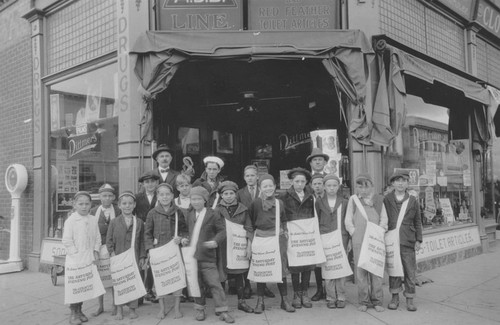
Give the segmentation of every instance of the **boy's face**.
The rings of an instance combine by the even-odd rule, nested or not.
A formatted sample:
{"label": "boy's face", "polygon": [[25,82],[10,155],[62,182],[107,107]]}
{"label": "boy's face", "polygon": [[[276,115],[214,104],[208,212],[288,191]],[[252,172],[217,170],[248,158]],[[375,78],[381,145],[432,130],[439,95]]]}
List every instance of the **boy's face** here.
{"label": "boy's face", "polygon": [[220,170],[219,166],[216,163],[212,162],[208,162],[206,166],[205,170],[209,179],[214,180],[217,176],[219,174]]}
{"label": "boy's face", "polygon": [[157,199],[160,204],[164,207],[166,207],[170,206],[172,201],[174,197],[174,195],[170,190],[170,189],[164,186],[161,187],[157,189]]}
{"label": "boy's face", "polygon": [[132,197],[128,196],[124,196],[120,199],[119,206],[119,207],[124,215],[131,215],[136,205],[136,203],[134,199]]}
{"label": "boy's face", "polygon": [[74,202],[74,208],[76,212],[83,216],[84,216],[88,215],[91,207],[91,202],[89,198],[85,195],[81,195],[77,197],[77,198]]}
{"label": "boy's face", "polygon": [[336,179],[331,179],[324,183],[326,194],[332,196],[336,196],[339,189],[339,184]]}
{"label": "boy's face", "polygon": [[158,163],[160,168],[168,168],[172,160],[172,155],[167,151],[162,151],[157,155],[156,160]]}
{"label": "boy's face", "polygon": [[324,189],[323,180],[322,178],[316,178],[312,180],[311,185],[311,186],[314,191],[314,193],[318,195],[323,193]]}
{"label": "boy's face", "polygon": [[113,193],[109,192],[103,192],[99,194],[100,200],[102,205],[107,208],[107,207],[111,206],[112,202],[115,200],[115,196]]}
{"label": "boy's face", "polygon": [[266,197],[270,197],[274,195],[274,192],[276,187],[274,183],[269,179],[265,179],[267,180],[262,181],[260,185],[260,190]]}
{"label": "boy's face", "polygon": [[402,177],[399,177],[392,182],[392,184],[395,190],[399,193],[403,193],[407,190],[408,186],[408,180]]}
{"label": "boy's face", "polygon": [[363,184],[356,184],[356,190],[359,195],[363,198],[370,198],[373,192],[373,186],[371,182],[366,182]]}
{"label": "boy's face", "polygon": [[191,189],[191,184],[190,184],[186,182],[183,182],[178,185],[177,184],[177,189],[181,195],[185,197],[190,195],[189,194]]}
{"label": "boy's face", "polygon": [[226,202],[228,204],[232,204],[236,199],[236,193],[232,190],[227,190],[223,192],[221,196],[225,203]]}
{"label": "boy's face", "polygon": [[147,193],[151,193],[155,191],[155,189],[158,184],[158,180],[152,179],[147,179],[143,181],[143,185]]}
{"label": "boy's face", "polygon": [[255,169],[247,169],[244,174],[244,179],[247,185],[251,186],[255,186],[258,180],[257,173]]}
{"label": "boy's face", "polygon": [[302,192],[304,189],[307,183],[306,178],[304,175],[297,175],[293,178],[292,183],[292,185],[296,192]]}
{"label": "boy's face", "polygon": [[191,195],[191,197],[190,202],[193,208],[197,211],[201,211],[205,206],[205,201],[203,197],[198,195]]}

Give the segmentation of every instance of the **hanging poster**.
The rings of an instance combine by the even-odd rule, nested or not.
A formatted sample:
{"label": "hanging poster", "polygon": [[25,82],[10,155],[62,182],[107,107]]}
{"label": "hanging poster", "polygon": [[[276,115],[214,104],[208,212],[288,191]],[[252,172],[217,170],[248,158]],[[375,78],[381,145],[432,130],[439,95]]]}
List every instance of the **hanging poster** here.
{"label": "hanging poster", "polygon": [[72,199],[74,195],[79,189],[79,170],[78,161],[67,161],[67,154],[66,150],[55,150],[55,155],[57,163],[57,185],[56,192],[57,202],[56,211],[67,211],[73,209],[73,201]]}
{"label": "hanging poster", "polygon": [[439,201],[442,211],[444,217],[447,223],[453,223],[455,220],[453,211],[450,200],[449,198],[440,198]]}
{"label": "hanging poster", "polygon": [[287,175],[289,171],[290,170],[280,170],[280,188],[281,190],[285,190],[291,187],[291,181],[288,177]]}
{"label": "hanging poster", "polygon": [[319,130],[311,131],[310,134],[311,139],[314,148],[320,148],[323,152],[329,156],[329,160],[324,168],[324,172],[328,174],[333,174],[339,177],[339,163],[342,157],[339,151],[339,144],[337,130],[333,129],[328,130]]}
{"label": "hanging poster", "polygon": [[95,121],[99,119],[101,102],[102,83],[99,80],[91,83],[88,87],[87,90],[86,104],[85,111],[85,118],[86,122],[90,122]]}

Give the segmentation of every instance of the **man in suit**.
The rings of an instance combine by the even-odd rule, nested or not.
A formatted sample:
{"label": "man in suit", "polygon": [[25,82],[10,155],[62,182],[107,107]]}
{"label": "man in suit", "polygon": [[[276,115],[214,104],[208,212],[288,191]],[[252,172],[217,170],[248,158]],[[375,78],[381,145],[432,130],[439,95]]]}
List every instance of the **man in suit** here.
{"label": "man in suit", "polygon": [[[152,158],[157,162],[158,166],[154,171],[160,176],[159,183],[167,183],[171,185],[175,190],[176,186],[175,182],[177,174],[178,176],[179,172],[170,168],[170,164],[173,159],[173,152],[166,144],[161,144],[153,153]],[[175,193],[176,195],[179,193]]]}
{"label": "man in suit", "polygon": [[311,166],[311,173],[313,177],[316,174],[321,174],[326,177],[326,172],[325,174],[324,169],[329,159],[329,157],[327,154],[323,153],[321,149],[317,148],[313,148],[311,154],[306,158],[306,162]]}
{"label": "man in suit", "polygon": [[[399,225],[399,236],[400,256],[403,268],[404,278],[404,295],[406,299],[408,311],[416,311],[417,309],[412,302],[415,295],[416,273],[416,251],[420,250],[420,245],[422,241],[422,226],[420,212],[420,206],[418,200],[407,192],[409,176],[400,172],[393,174],[390,178],[390,182],[394,188],[394,191],[388,193],[384,199],[384,203],[388,217],[388,230],[395,230]],[[392,298],[388,306],[389,309],[394,310],[398,308],[399,304],[399,292],[403,291],[402,287],[403,281],[403,277],[395,277],[389,276],[389,288]],[[405,211],[401,211],[404,204],[408,200],[407,206]],[[404,215],[400,216],[400,212],[404,212]],[[397,219],[404,218],[400,221]]]}

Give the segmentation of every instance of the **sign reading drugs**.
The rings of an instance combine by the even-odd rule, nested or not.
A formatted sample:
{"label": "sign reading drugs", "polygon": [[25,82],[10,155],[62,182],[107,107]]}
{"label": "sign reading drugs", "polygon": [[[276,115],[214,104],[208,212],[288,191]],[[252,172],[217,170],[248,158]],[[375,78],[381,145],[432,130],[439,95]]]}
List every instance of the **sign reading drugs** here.
{"label": "sign reading drugs", "polygon": [[182,260],[180,248],[171,240],[170,242],[160,247],[149,250],[150,256],[150,261],[157,295],[161,296],[169,294],[186,287],[186,278],[184,266]]}
{"label": "sign reading drugs", "polygon": [[76,303],[92,299],[104,294],[105,290],[99,276],[97,268],[92,262],[91,264],[83,265],[65,266],[65,304]]}

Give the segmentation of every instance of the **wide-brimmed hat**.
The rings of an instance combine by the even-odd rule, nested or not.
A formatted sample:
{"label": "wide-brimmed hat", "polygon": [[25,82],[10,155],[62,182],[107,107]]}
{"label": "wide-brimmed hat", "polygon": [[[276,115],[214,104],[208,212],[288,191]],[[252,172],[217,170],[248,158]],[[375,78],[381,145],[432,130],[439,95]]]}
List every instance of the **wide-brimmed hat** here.
{"label": "wide-brimmed hat", "polygon": [[165,144],[160,144],[157,148],[153,153],[152,156],[155,161],[157,157],[160,152],[165,151],[169,152],[173,157],[173,150]]}
{"label": "wide-brimmed hat", "polygon": [[316,157],[322,157],[326,160],[324,161],[328,161],[330,157],[327,154],[323,153],[321,149],[319,148],[313,148],[311,154],[306,158],[306,162],[309,164],[312,159]]}
{"label": "wide-brimmed hat", "polygon": [[300,174],[305,176],[308,183],[311,179],[311,173],[307,170],[301,167],[297,167],[292,169],[287,173],[287,177],[291,180],[297,175]]}
{"label": "wide-brimmed hat", "polygon": [[216,163],[219,167],[221,170],[224,166],[224,163],[222,159],[218,157],[214,156],[208,156],[203,159],[203,164],[204,162],[205,166],[210,162]]}
{"label": "wide-brimmed hat", "polygon": [[141,183],[148,179],[159,180],[160,178],[160,177],[155,171],[151,170],[144,172],[144,174],[137,180]]}
{"label": "wide-brimmed hat", "polygon": [[391,184],[394,181],[399,178],[402,178],[406,180],[409,180],[409,176],[408,172],[400,171],[393,173],[390,178],[389,181]]}

